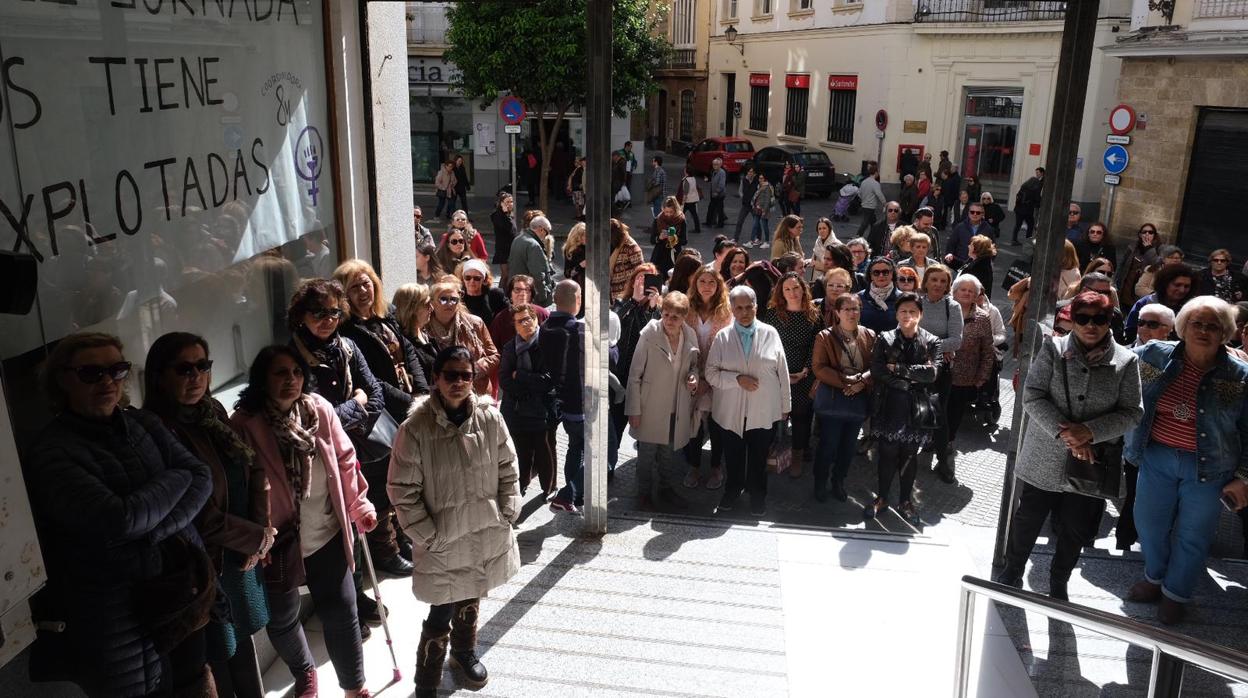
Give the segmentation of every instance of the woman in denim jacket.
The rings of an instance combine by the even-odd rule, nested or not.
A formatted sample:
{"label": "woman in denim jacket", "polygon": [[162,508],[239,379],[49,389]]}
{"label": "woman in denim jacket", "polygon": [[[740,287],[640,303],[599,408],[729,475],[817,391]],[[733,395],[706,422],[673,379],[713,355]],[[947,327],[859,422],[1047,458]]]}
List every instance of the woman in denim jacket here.
{"label": "woman in denim jacket", "polygon": [[1175,321],[1179,342],[1154,341],[1138,349],[1145,410],[1144,420],[1127,436],[1126,460],[1140,465],[1134,514],[1145,559],[1145,578],[1131,587],[1126,600],[1161,603],[1157,618],[1166,624],[1180,623],[1197,582],[1205,570],[1205,561],[1214,536],[1221,507],[1218,500],[1224,496],[1237,511],[1248,504],[1248,363],[1229,355],[1224,346],[1235,334],[1235,307],[1213,296],[1201,296],[1186,303]]}

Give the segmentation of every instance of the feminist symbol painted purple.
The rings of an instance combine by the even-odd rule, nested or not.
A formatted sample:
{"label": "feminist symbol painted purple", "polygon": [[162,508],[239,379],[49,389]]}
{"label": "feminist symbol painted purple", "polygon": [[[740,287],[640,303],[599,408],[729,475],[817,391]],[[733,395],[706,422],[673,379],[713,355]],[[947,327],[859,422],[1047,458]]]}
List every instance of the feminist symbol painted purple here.
{"label": "feminist symbol painted purple", "polygon": [[320,190],[317,182],[322,171],[323,154],[324,144],[318,130],[312,126],[306,126],[296,140],[294,151],[294,162],[297,175],[311,185],[307,191],[311,198],[312,205],[316,206]]}

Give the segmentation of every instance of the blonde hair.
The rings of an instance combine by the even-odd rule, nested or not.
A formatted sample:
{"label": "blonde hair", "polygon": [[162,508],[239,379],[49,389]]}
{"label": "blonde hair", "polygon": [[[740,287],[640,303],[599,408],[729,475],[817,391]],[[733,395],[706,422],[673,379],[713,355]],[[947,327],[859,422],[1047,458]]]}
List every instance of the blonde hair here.
{"label": "blonde hair", "polygon": [[432,297],[429,286],[415,283],[407,283],[397,289],[392,300],[395,307],[395,318],[403,330],[409,334],[415,334],[416,327],[417,313],[422,307],[430,304]]}
{"label": "blonde hair", "polygon": [[1073,243],[1069,240],[1065,240],[1062,258],[1062,269],[1067,270],[1074,269],[1078,270],[1079,264],[1077,251]]}
{"label": "blonde hair", "polygon": [[662,297],[661,306],[662,311],[676,312],[684,316],[688,315],[690,308],[690,301],[687,295],[679,291],[671,291]]}
{"label": "blonde hair", "polygon": [[833,279],[840,279],[846,286],[846,293],[851,292],[853,285],[853,277],[848,270],[840,267],[835,267],[830,269],[824,274],[825,294],[826,297],[826,289],[829,288]]}
{"label": "blonde hair", "polygon": [[[728,301],[727,288],[724,279],[717,271],[703,268],[692,275],[689,287],[690,310],[699,316],[704,310],[711,317],[717,320],[723,320],[732,314]],[[703,301],[700,293],[697,288],[697,283],[703,275],[709,275],[716,279],[717,290],[709,302]]]}
{"label": "blonde hair", "polygon": [[[332,277],[342,286],[344,290],[349,289],[351,279],[362,273],[368,277],[374,288],[374,295],[372,307],[372,314],[382,319],[387,315],[388,309],[383,290],[381,280],[373,268],[368,262],[358,259],[351,259],[343,262],[334,270]],[[347,311],[350,315],[353,311],[350,306],[350,299],[348,294]]]}
{"label": "blonde hair", "polygon": [[587,225],[583,222],[578,222],[570,230],[562,249],[565,258],[578,248],[586,244],[587,232]]}
{"label": "blonde hair", "polygon": [[892,234],[890,238],[890,244],[893,248],[902,250],[909,253],[909,246],[911,234],[915,231],[908,226],[899,226]]}
{"label": "blonde hair", "polygon": [[430,286],[430,298],[431,302],[435,302],[441,294],[447,291],[454,291],[461,301],[456,308],[457,312],[462,314],[467,312],[465,304],[462,301],[463,290],[462,285],[458,280],[452,281],[441,281]]}
{"label": "blonde hair", "polygon": [[984,235],[975,235],[969,240],[969,249],[974,252],[977,258],[984,257],[993,257],[997,254],[997,250],[991,238]]}

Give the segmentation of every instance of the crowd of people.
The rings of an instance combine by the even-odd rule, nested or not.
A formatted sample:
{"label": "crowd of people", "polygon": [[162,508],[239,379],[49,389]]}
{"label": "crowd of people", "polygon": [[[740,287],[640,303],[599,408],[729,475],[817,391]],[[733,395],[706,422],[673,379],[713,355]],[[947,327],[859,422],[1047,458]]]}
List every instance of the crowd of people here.
{"label": "crowd of people", "polygon": [[[448,660],[463,686],[481,688],[489,677],[475,650],[480,598],[516,573],[520,562],[512,525],[530,491],[558,514],[577,514],[584,505],[583,296],[586,229],[578,222],[562,244],[563,271],[556,273],[553,225],[544,211],[527,210],[513,226],[514,198],[501,192],[490,216],[494,251],[459,200],[452,162],[434,215],[448,215],[447,229],[436,238],[414,210],[418,280],[386,294],[372,266],[355,258],[299,284],[284,311],[290,341],[259,350],[232,413],[211,395],[211,349],[203,337],[178,331],[156,339],[146,356],[141,408],[131,406],[124,387],[132,368],[117,337],[75,333],[58,342],[44,366],[43,386],[57,414],[32,451],[27,477],[50,580],[33,609],[40,628],[31,673],[76,682],[92,695],[205,694],[263,696],[251,638],[263,627],[303,697],[317,695],[318,676],[300,618],[299,587],[312,594],[338,684],[349,697],[366,696],[362,643],[387,610],[367,593],[367,569],[413,580],[414,596],[430,605],[415,659],[417,696],[434,696]],[[807,235],[799,206],[787,205],[773,228],[767,178],[746,170],[736,236],[716,235],[710,260],[688,245],[687,220],[704,194],[711,200],[706,226],[725,227],[719,162],[704,193],[692,176],[670,197],[652,174],[645,199],[654,206],[649,260],[626,222],[610,220],[610,473],[627,429],[637,442],[638,506],[644,510],[682,508],[685,489],[718,491],[717,511],[765,515],[770,477],[807,478],[815,501],[850,501],[848,475],[856,454],[870,453],[875,489],[853,493],[868,520],[891,509],[917,528],[924,522],[914,488],[921,452],[930,453],[939,479],[952,487],[963,423],[993,409],[1002,361],[1011,344],[1006,321],[991,300],[1000,210],[965,177],[952,207],[942,198],[950,173],[923,171],[903,202],[879,199],[852,240],[840,241],[826,217]],[[1048,592],[1061,599],[1082,548],[1096,535],[1108,498],[1126,497],[1117,531],[1119,546],[1142,545],[1146,568],[1128,598],[1159,603],[1163,622],[1181,620],[1213,539],[1218,511],[1248,506],[1248,303],[1228,250],[1215,250],[1197,271],[1147,223],[1120,259],[1100,223],[1079,226],[1080,210],[1071,205],[1068,268],[1056,323],[1029,371],[1022,395],[1029,419],[1018,462],[1021,491],[1001,581],[1018,586],[1042,524],[1050,515],[1057,539]],[[1009,286],[1015,345],[1030,296],[1030,277]],[[744,216],[754,216],[752,240],[739,244]],[[555,443],[560,428],[569,444],[561,455]]]}

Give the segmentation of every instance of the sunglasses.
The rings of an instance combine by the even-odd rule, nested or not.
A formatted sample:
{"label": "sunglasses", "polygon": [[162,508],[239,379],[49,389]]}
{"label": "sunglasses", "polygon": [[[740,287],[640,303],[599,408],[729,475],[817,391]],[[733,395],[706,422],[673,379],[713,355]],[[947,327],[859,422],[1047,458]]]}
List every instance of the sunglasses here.
{"label": "sunglasses", "polygon": [[464,245],[465,241],[461,239],[457,239],[459,240],[453,240],[449,241],[450,246],[451,245],[458,246]]}
{"label": "sunglasses", "polygon": [[894,213],[900,213],[900,209],[898,208],[889,208],[885,210],[887,211],[885,212]]}
{"label": "sunglasses", "polygon": [[205,359],[195,362],[181,362],[173,365],[173,369],[176,375],[189,378],[199,374],[206,374],[211,371],[213,364],[212,360]]}
{"label": "sunglasses", "polygon": [[467,282],[471,281],[472,282],[484,282],[484,277],[477,275],[466,275],[463,279]]}
{"label": "sunglasses", "polygon": [[1071,216],[1075,216],[1080,215],[1080,211],[1075,211],[1071,210],[1073,211],[1069,211],[1068,215]]}
{"label": "sunglasses", "polygon": [[898,284],[917,284],[917,279],[907,276],[902,276],[898,277]]}
{"label": "sunglasses", "polygon": [[1074,323],[1081,326],[1085,326],[1090,323],[1098,326],[1106,326],[1110,320],[1109,314],[1097,314],[1093,315],[1087,314],[1075,314],[1072,318]]}
{"label": "sunglasses", "polygon": [[320,321],[328,319],[339,320],[343,317],[343,311],[337,308],[327,309],[324,308],[315,310],[309,312],[315,320]]}
{"label": "sunglasses", "polygon": [[89,364],[76,367],[65,367],[64,370],[72,372],[76,375],[79,381],[85,384],[98,384],[106,375],[114,382],[120,382],[126,379],[132,367],[132,363],[123,361],[107,366]]}
{"label": "sunglasses", "polygon": [[1152,330],[1160,329],[1162,327],[1168,327],[1168,324],[1158,320],[1148,319],[1150,320],[1138,320],[1138,326]]}
{"label": "sunglasses", "polygon": [[414,214],[414,218],[416,219],[420,219],[423,218],[423,215],[419,214]]}
{"label": "sunglasses", "polygon": [[889,276],[893,273],[891,269],[874,269],[870,271],[872,276]]}
{"label": "sunglasses", "polygon": [[1216,258],[1209,260],[1213,263],[1229,264],[1231,260],[1223,258]]}
{"label": "sunglasses", "polygon": [[1141,236],[1142,235],[1155,235],[1158,233],[1154,230],[1146,230],[1148,229],[1140,231]]}
{"label": "sunglasses", "polygon": [[972,210],[970,212],[969,210],[969,215],[983,215],[984,211]]}
{"label": "sunglasses", "polygon": [[474,376],[473,372],[467,371],[442,370],[439,375],[445,380],[450,383],[471,382]]}
{"label": "sunglasses", "polygon": [[460,301],[458,297],[448,296],[446,297],[440,297],[437,301],[443,306],[456,306]]}

